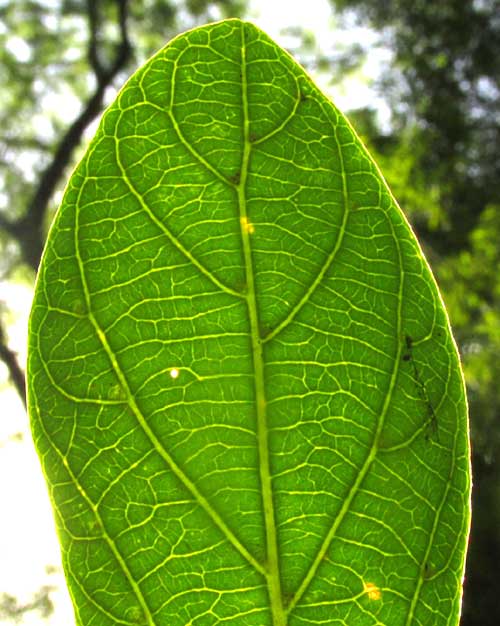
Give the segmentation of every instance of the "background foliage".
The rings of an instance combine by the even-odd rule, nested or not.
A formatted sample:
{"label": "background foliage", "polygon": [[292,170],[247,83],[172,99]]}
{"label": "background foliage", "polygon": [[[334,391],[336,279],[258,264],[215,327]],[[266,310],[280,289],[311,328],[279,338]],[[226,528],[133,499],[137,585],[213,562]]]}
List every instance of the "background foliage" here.
{"label": "background foliage", "polygon": [[[474,480],[473,525],[467,571],[462,624],[487,626],[499,623],[496,568],[500,558],[500,431],[498,427],[500,400],[496,382],[500,374],[500,276],[497,270],[500,259],[500,155],[498,149],[500,134],[500,0],[445,0],[431,3],[424,0],[330,0],[344,24],[362,23],[374,29],[381,42],[392,51],[392,59],[377,86],[392,115],[382,124],[372,103],[351,113],[350,118],[367,143],[418,234],[441,286],[465,367],[471,414]],[[228,16],[246,16],[247,2],[236,0],[139,0],[3,0],[0,4],[0,188],[0,278],[33,282],[47,230],[70,168],[77,159],[94,120],[132,70],[173,35],[193,25]],[[338,80],[342,72],[355,70],[369,50],[357,41],[345,54],[332,58],[318,50],[312,33],[305,33],[296,25],[302,48],[295,50],[307,65]],[[24,371],[7,339],[8,297],[1,302],[0,357],[8,369],[12,382],[24,399]],[[40,600],[24,607],[5,595],[0,604],[0,614],[11,616],[35,609],[47,611],[48,590],[42,591]]]}

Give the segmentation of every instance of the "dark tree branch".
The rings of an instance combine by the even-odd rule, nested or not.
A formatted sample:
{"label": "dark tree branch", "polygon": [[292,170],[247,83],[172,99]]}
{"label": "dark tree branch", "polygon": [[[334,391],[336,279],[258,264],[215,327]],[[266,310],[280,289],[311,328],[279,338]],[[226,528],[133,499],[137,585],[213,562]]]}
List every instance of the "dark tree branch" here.
{"label": "dark tree branch", "polygon": [[25,378],[24,373],[18,362],[16,353],[9,348],[3,326],[0,324],[0,359],[6,366],[9,372],[10,378],[18,393],[26,408],[26,397]]}
{"label": "dark tree branch", "polygon": [[88,0],[87,4],[89,27],[90,34],[89,39],[88,53],[87,54],[89,63],[93,70],[98,84],[104,79],[105,72],[100,60],[99,51],[99,17],[98,4],[96,0]]}
{"label": "dark tree branch", "polygon": [[96,0],[87,0],[87,4],[90,30],[88,49],[88,57],[96,79],[96,88],[85,103],[81,112],[69,127],[59,143],[51,162],[41,175],[39,183],[25,215],[16,221],[10,222],[4,218],[0,219],[0,225],[19,242],[24,259],[33,269],[37,270],[43,248],[45,236],[43,230],[45,218],[51,198],[69,163],[76,148],[79,144],[85,130],[102,110],[105,92],[130,58],[131,48],[127,30],[128,0],[116,0],[120,33],[120,41],[110,65],[106,68],[100,63],[98,51],[98,27],[99,19]]}

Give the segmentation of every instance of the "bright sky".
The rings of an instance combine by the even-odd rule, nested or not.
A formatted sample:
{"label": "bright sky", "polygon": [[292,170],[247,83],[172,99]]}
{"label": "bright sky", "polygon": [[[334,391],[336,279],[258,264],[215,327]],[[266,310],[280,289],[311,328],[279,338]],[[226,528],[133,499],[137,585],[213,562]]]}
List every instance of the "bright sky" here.
{"label": "bright sky", "polygon": [[[7,369],[0,363],[0,500],[2,507],[0,522],[0,591],[16,596],[23,603],[28,603],[44,584],[55,588],[50,595],[55,605],[55,612],[48,621],[42,620],[38,612],[28,612],[20,624],[27,626],[46,624],[53,626],[72,626],[74,622],[70,603],[61,569],[58,544],[54,529],[52,514],[38,459],[34,451],[26,415],[16,394],[7,384]],[[298,25],[314,33],[319,48],[324,52],[353,40],[373,41],[373,34],[363,29],[346,33],[333,32],[335,25],[328,0],[252,0],[250,18],[280,44],[288,48],[293,47],[293,38],[283,36],[281,30]],[[327,75],[314,78],[341,109],[356,108],[370,102],[380,105],[366,84],[366,78],[377,76],[388,53],[375,52],[360,72],[340,86],[331,87]],[[23,364],[25,356],[27,318],[31,300],[31,290],[25,286],[0,283],[0,298],[15,306],[10,327],[11,345],[18,350]],[[21,56],[30,54],[21,40],[18,51]],[[14,623],[3,619],[0,614],[0,626]],[[16,46],[13,37],[10,46]]]}
{"label": "bright sky", "polygon": [[[36,626],[45,623],[51,626],[73,626],[73,616],[60,565],[59,549],[46,489],[39,462],[32,443],[27,416],[17,394],[11,387],[7,387],[7,372],[2,362],[0,370],[0,500],[2,507],[0,522],[0,592],[14,595],[22,605],[31,602],[36,592],[44,585],[50,585],[59,590],[51,593],[51,598],[58,609],[50,621],[43,622],[38,612],[28,612],[19,624],[26,626]],[[11,344],[19,353],[20,360],[24,365],[25,355],[27,318],[31,302],[32,293],[30,288],[22,285],[0,283],[0,293],[7,302],[15,307],[11,312],[12,322],[9,327]],[[11,624],[14,622],[2,620],[0,612],[0,624]]]}
{"label": "bright sky", "polygon": [[[292,36],[281,33],[288,27],[295,27],[299,25],[306,31],[313,32],[317,47],[323,54],[333,53],[352,43],[360,43],[364,46],[374,46],[376,42],[376,33],[366,28],[358,27],[347,30],[338,29],[338,19],[335,18],[329,0],[253,0],[251,4],[250,19],[281,45],[288,49],[293,48],[296,42]],[[389,122],[389,111],[386,104],[374,92],[369,84],[370,80],[379,76],[385,64],[390,58],[390,52],[385,48],[372,47],[362,68],[345,79],[342,84],[331,84],[328,73],[314,75],[315,82],[333,101],[337,107],[344,111],[369,106],[377,109],[382,125]]]}

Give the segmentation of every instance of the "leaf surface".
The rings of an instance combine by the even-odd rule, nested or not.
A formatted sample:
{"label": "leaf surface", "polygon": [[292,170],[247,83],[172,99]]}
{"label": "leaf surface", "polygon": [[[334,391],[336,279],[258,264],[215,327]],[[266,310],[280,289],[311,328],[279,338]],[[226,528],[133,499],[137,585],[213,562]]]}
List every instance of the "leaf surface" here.
{"label": "leaf surface", "polygon": [[198,28],[175,39],[133,75],[104,116],[93,142],[72,176],[49,238],[39,274],[30,325],[29,404],[35,440],[49,485],[62,546],[65,570],[78,622],[82,626],[126,624],[165,626],[451,625],[458,621],[469,514],[469,457],[465,395],[456,350],[437,288],[412,232],[375,165],[346,120],[285,52],[252,24],[231,20]]}

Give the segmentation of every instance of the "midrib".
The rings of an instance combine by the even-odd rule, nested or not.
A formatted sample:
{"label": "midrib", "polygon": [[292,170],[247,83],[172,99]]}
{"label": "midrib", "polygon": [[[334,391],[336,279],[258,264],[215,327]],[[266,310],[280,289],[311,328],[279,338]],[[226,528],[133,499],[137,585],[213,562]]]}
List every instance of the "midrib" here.
{"label": "midrib", "polygon": [[247,212],[246,197],[246,186],[251,149],[249,138],[249,118],[247,88],[245,26],[241,23],[242,39],[242,51],[241,68],[244,142],[240,178],[237,190],[240,224],[245,266],[247,291],[246,296],[248,312],[253,362],[259,460],[259,466],[265,526],[267,557],[265,567],[273,626],[286,626],[287,620],[282,600],[276,527],[270,468],[264,375],[263,347],[260,335],[253,264],[250,240],[253,229]]}

